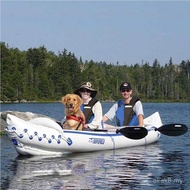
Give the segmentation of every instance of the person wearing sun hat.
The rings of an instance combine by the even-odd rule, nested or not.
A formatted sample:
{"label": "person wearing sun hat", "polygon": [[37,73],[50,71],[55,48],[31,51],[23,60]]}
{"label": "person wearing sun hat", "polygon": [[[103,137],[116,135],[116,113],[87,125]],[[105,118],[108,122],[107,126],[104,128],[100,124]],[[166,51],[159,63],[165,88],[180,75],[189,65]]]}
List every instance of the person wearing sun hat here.
{"label": "person wearing sun hat", "polygon": [[112,120],[115,116],[117,126],[142,126],[144,125],[143,120],[144,116],[142,103],[141,102],[139,98],[135,96],[132,96],[132,88],[130,83],[128,82],[124,82],[120,85],[119,90],[120,95],[121,93],[122,98],[115,103],[103,117],[103,121],[105,122],[108,120]]}
{"label": "person wearing sun hat", "polygon": [[96,98],[97,90],[96,90],[92,88],[92,84],[89,82],[85,82],[81,84],[81,85],[78,89],[73,92],[78,95],[82,98],[83,102],[81,109],[82,110],[84,114],[86,119],[86,123],[84,126],[84,130],[91,129],[101,129],[103,128],[102,113],[102,106],[99,100]]}
{"label": "person wearing sun hat", "polygon": [[82,85],[80,86],[81,87],[76,90],[75,91],[74,93],[79,95],[80,96],[81,96],[81,92],[85,91],[89,91],[90,92],[90,96],[93,98],[95,98],[97,93],[97,91],[96,90],[92,88],[92,84],[89,82],[86,82],[82,83]]}

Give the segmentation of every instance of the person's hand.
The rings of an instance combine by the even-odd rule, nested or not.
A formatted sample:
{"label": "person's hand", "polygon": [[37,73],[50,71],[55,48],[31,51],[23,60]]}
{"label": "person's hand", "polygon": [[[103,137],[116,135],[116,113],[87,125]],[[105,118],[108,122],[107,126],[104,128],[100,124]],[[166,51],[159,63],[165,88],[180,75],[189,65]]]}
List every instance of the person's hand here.
{"label": "person's hand", "polygon": [[91,131],[91,130],[87,124],[85,124],[83,128],[84,131]]}
{"label": "person's hand", "polygon": [[89,128],[87,124],[86,125],[85,123],[84,128]]}

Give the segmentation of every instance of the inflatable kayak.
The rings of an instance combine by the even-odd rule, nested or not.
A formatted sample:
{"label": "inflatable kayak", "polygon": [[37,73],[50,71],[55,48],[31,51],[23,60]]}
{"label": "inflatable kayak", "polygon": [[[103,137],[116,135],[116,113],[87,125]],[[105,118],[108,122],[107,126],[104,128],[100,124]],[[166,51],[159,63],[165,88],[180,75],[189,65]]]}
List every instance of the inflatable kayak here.
{"label": "inflatable kayak", "polygon": [[[124,127],[120,129],[112,130],[85,131],[69,130],[63,130],[58,123],[51,119],[39,117],[28,121],[25,121],[13,115],[9,114],[7,116],[7,125],[5,129],[6,134],[13,144],[17,152],[22,155],[47,155],[64,154],[70,152],[83,152],[98,151],[115,149],[146,145],[156,142],[160,137],[160,132],[156,129],[163,125],[160,116],[158,112],[157,112],[144,119],[145,127]],[[146,131],[145,135],[142,130]],[[131,136],[131,129],[133,134]]]}

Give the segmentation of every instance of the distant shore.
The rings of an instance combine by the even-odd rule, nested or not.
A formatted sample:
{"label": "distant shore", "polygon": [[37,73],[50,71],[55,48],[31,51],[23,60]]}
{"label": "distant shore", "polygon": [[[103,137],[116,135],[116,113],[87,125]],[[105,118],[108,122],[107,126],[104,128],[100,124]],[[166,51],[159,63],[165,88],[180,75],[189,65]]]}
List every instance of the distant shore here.
{"label": "distant shore", "polygon": [[[57,100],[45,100],[41,101],[43,100],[35,101],[28,101],[24,100],[18,101],[18,100],[16,101],[0,101],[0,104],[10,104],[25,103],[58,103],[60,102],[61,103],[60,99],[59,101]],[[176,103],[174,102],[179,103],[190,103],[190,99],[188,100],[155,100],[141,99],[142,102],[147,103]],[[100,100],[100,102],[105,103],[103,102],[108,103],[112,103],[117,101],[113,100]]]}

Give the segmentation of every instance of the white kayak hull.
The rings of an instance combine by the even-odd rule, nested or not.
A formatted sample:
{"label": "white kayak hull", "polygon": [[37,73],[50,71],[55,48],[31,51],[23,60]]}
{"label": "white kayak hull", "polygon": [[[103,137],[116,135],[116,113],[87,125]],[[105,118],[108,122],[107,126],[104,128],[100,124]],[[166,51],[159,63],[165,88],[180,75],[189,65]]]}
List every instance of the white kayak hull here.
{"label": "white kayak hull", "polygon": [[56,155],[64,154],[70,152],[86,152],[95,151],[110,150],[129,147],[147,145],[156,142],[160,137],[160,132],[155,131],[155,127],[158,127],[162,125],[160,117],[158,112],[145,119],[146,129],[147,127],[148,132],[147,136],[139,140],[135,140],[127,138],[121,134],[117,134],[116,132],[104,132],[86,131],[62,130],[60,126],[54,121],[50,119],[46,118],[38,118],[31,120],[27,122],[15,116],[8,114],[7,117],[7,126],[5,130],[8,137],[12,142],[17,152],[22,155]]}

